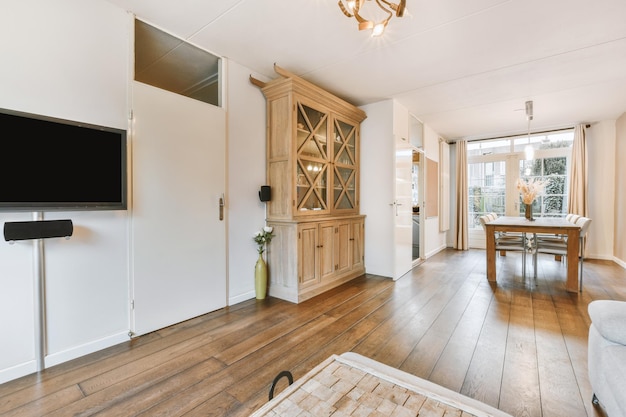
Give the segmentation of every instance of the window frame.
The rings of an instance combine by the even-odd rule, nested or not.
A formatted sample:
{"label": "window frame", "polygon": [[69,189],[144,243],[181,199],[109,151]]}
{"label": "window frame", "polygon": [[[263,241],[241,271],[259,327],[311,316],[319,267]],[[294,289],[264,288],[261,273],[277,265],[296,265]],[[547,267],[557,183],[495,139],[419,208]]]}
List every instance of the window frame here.
{"label": "window frame", "polygon": [[[519,216],[523,215],[520,195],[516,186],[517,180],[520,176],[520,163],[525,160],[525,154],[523,150],[519,150],[520,141],[529,136],[515,135],[508,137],[471,141],[481,143],[509,141],[509,151],[496,153],[488,152],[481,155],[469,155],[475,150],[467,148],[467,165],[468,183],[470,178],[470,165],[480,163],[505,162],[505,178],[504,213],[497,214],[509,216]],[[574,128],[548,132],[543,132],[530,135],[530,141],[534,148],[534,160],[550,158],[566,157],[565,202],[564,210],[567,211],[567,199],[569,192],[569,180],[571,172],[572,146],[556,148],[540,149],[542,141],[537,139],[551,134],[556,135],[561,135],[565,133],[571,134],[571,142],[573,143]],[[468,186],[468,218],[470,247],[485,248],[484,230],[476,218],[483,213],[470,211],[473,203]],[[532,213],[538,216],[543,215],[544,211],[543,193],[542,192],[541,210]],[[518,141],[518,150],[515,151],[515,141]],[[477,221],[472,221],[475,216]]]}

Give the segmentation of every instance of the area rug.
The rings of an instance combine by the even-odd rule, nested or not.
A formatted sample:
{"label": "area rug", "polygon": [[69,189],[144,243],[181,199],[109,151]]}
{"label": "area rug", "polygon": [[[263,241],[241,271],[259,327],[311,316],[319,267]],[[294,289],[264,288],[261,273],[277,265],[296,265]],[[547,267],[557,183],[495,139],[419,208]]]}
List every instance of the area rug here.
{"label": "area rug", "polygon": [[500,410],[431,382],[399,370],[353,352],[347,352],[340,355],[333,355],[308,372],[251,415],[252,417],[271,416],[313,416],[318,417],[329,416],[340,417],[373,416],[377,417],[390,416],[415,416],[426,417],[430,416],[495,417],[512,417]]}

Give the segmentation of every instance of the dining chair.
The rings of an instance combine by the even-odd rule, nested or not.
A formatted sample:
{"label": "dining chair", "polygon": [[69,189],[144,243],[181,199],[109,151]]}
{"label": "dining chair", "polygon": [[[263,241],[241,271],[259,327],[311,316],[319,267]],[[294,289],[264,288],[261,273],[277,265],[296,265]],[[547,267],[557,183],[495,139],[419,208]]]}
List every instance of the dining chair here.
{"label": "dining chair", "polygon": [[[525,241],[526,237],[525,234],[520,232],[510,232],[498,231],[496,236],[503,241],[507,239],[511,239],[514,243],[521,239]],[[492,221],[497,219],[499,217],[497,213],[491,212],[486,215],[488,221]]]}
{"label": "dining chair", "polygon": [[[565,236],[554,237],[542,236],[537,236],[536,233],[533,237],[533,263],[535,280],[537,277],[537,258],[539,253],[558,255],[564,258],[567,256],[567,237]],[[579,216],[576,220],[575,224],[580,227],[579,238],[579,256],[578,254],[580,268],[579,275],[579,291],[582,292],[583,276],[583,269],[585,250],[586,235],[592,220],[587,217]]]}
{"label": "dining chair", "polygon": [[[542,242],[540,243],[555,243],[557,244],[566,243],[564,239],[565,235],[561,234],[555,234],[537,233],[533,235],[532,240],[537,240]],[[565,220],[572,223],[576,224],[576,221],[582,216],[570,213],[565,216]],[[559,258],[556,259],[559,260]]]}
{"label": "dining chair", "polygon": [[565,218],[570,222],[574,223],[578,222],[576,221],[581,217],[580,215],[569,213],[571,214],[567,214]]}
{"label": "dining chair", "polygon": [[[505,253],[508,251],[522,251],[522,274],[525,278],[526,262],[527,241],[525,233],[520,233],[519,235],[495,233],[495,252]],[[488,214],[478,217],[483,230],[487,231],[485,224],[490,222],[497,218],[497,215],[494,217]]]}

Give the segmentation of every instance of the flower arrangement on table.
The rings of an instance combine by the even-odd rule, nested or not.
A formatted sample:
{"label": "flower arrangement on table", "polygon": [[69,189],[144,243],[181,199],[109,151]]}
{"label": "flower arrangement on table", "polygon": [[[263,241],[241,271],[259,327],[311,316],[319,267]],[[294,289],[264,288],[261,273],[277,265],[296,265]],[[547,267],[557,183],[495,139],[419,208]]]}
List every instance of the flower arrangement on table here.
{"label": "flower arrangement on table", "polygon": [[523,180],[522,178],[518,178],[517,183],[517,188],[521,195],[522,201],[526,206],[525,215],[526,219],[530,220],[534,220],[532,213],[532,204],[536,198],[538,196],[542,193],[549,181],[550,180],[540,180],[535,178],[531,180],[527,181]]}
{"label": "flower arrangement on table", "polygon": [[549,181],[547,180],[540,180],[535,178],[531,180],[526,181],[521,178],[517,179],[517,188],[521,195],[523,203],[529,205],[533,203],[536,198],[545,188]]}
{"label": "flower arrangement on table", "polygon": [[269,244],[274,236],[273,231],[273,227],[265,226],[254,234],[253,239],[257,243],[258,247],[257,250],[259,254],[262,254],[265,250],[267,244]]}

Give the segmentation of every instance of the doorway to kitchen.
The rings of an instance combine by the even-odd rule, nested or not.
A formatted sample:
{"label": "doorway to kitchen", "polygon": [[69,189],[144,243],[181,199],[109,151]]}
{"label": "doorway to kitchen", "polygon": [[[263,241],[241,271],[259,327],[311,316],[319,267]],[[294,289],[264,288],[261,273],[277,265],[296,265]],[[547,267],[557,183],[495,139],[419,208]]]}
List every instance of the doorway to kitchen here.
{"label": "doorway to kitchen", "polygon": [[425,260],[424,251],[424,232],[423,221],[424,217],[423,210],[425,197],[424,194],[424,182],[423,184],[425,159],[423,148],[423,125],[421,121],[412,115],[410,119],[409,131],[410,143],[412,147],[411,187],[412,189],[412,263],[414,268]]}
{"label": "doorway to kitchen", "polygon": [[421,262],[422,258],[422,249],[423,245],[420,245],[421,239],[421,232],[420,223],[421,215],[420,211],[421,201],[423,201],[423,188],[420,184],[421,179],[423,176],[421,173],[423,156],[419,151],[414,149],[412,155],[412,236],[412,258],[414,265]]}

